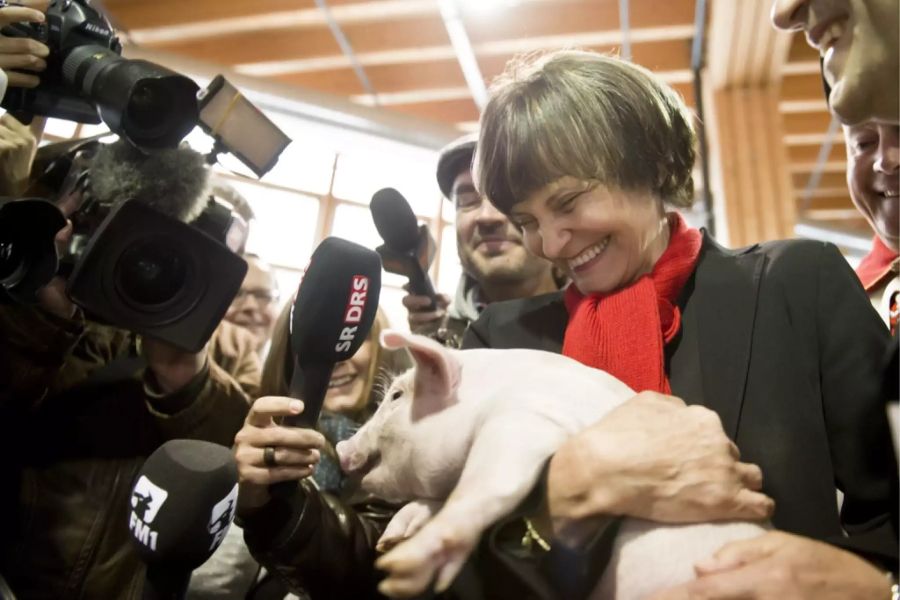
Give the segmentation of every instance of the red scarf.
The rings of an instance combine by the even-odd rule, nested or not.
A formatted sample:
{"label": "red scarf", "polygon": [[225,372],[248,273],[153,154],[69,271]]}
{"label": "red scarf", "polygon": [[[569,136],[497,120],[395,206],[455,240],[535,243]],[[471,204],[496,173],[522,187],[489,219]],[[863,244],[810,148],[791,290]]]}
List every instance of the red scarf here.
{"label": "red scarf", "polygon": [[565,303],[570,316],[565,334],[562,353],[584,364],[604,370],[623,381],[637,392],[648,390],[671,393],[664,367],[664,346],[678,334],[681,322],[680,310],[674,302],[694,270],[702,244],[702,235],[697,229],[689,228],[680,215],[675,213],[669,215],[670,237],[668,246],[648,275],[644,275],[631,285],[608,294],[582,295],[573,284],[565,291]]}
{"label": "red scarf", "polygon": [[857,267],[856,272],[866,291],[870,291],[878,286],[891,271],[892,264],[898,257],[898,253],[888,248],[878,236],[874,236],[872,248],[869,253],[863,259]]}

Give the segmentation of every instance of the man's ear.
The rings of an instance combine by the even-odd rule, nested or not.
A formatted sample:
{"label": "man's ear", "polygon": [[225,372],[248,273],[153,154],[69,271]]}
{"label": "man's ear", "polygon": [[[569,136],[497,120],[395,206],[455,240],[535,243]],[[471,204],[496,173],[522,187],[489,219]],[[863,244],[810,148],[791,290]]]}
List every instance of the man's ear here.
{"label": "man's ear", "polygon": [[415,371],[412,408],[412,418],[414,422],[429,415],[434,414],[456,403],[461,371],[461,366],[453,351],[433,340],[424,336],[391,330],[384,330],[381,335],[381,345],[388,349],[406,348],[410,353],[415,363]]}

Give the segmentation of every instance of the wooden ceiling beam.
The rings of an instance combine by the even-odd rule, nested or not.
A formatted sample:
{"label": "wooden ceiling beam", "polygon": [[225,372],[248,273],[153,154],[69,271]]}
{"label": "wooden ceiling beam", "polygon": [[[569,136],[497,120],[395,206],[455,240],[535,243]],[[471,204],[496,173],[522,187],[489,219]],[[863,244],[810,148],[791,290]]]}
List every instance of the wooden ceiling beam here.
{"label": "wooden ceiling beam", "polygon": [[[270,31],[264,36],[254,33],[237,34],[219,38],[208,38],[159,44],[154,48],[195,59],[235,66],[245,74],[273,76],[293,72],[332,69],[349,65],[329,31],[322,29],[302,31]],[[344,31],[363,65],[377,64],[406,63],[454,58],[444,26],[438,19],[410,19],[392,26],[345,26]],[[689,41],[694,31],[688,24],[658,29],[633,30],[631,38],[635,59],[642,64],[659,69],[689,68]],[[507,56],[517,53],[575,45],[605,51],[615,51],[620,41],[619,32],[611,30],[561,36],[543,36],[519,38],[499,38],[474,44],[477,56]]]}
{"label": "wooden ceiling beam", "polygon": [[[789,166],[790,173],[803,173],[807,175],[817,169],[817,162],[792,162]],[[821,169],[822,173],[846,173],[846,161],[827,161]]]}
{"label": "wooden ceiling beam", "polygon": [[[847,190],[846,178],[844,173],[823,173],[818,184],[820,189],[838,189]],[[809,179],[809,173],[793,173],[792,178],[793,187],[796,193],[803,193]]]}
{"label": "wooden ceiling beam", "polygon": [[103,9],[121,25],[131,29],[145,29],[255,15],[264,12],[277,12],[317,8],[314,0],[255,0],[251,3],[244,0],[155,0],[151,2],[136,0],[103,0]]}
{"label": "wooden ceiling beam", "polygon": [[865,220],[856,208],[848,207],[846,208],[824,209],[805,209],[800,211],[801,218],[819,220],[836,221],[845,224],[849,221],[859,221],[864,223]]}
{"label": "wooden ceiling beam", "polygon": [[825,134],[828,130],[831,121],[831,117],[829,113],[816,111],[817,112],[788,113],[783,115],[784,130],[786,135],[799,134]]}
{"label": "wooden ceiling beam", "polygon": [[[815,197],[811,198],[807,208],[811,210],[829,210],[855,208],[849,196],[849,192],[842,195],[840,194],[835,195]],[[798,202],[802,202],[802,195],[797,195]]]}
{"label": "wooden ceiling beam", "polygon": [[711,7],[711,16],[708,32],[707,62],[712,86],[716,89],[731,87],[764,86],[776,83],[780,79],[782,66],[786,62],[792,38],[790,34],[776,31],[769,22],[770,1],[766,0],[745,0],[738,2],[731,0],[713,0]]}
{"label": "wooden ceiling beam", "polygon": [[[788,145],[787,149],[789,158],[792,163],[813,163],[817,160],[820,147],[820,145]],[[846,148],[842,142],[838,142],[833,144],[828,158],[829,162],[846,162]]]}
{"label": "wooden ceiling beam", "polygon": [[479,111],[473,100],[470,98],[424,103],[400,104],[392,105],[387,109],[400,113],[449,124],[471,121],[477,121],[479,117]]}
{"label": "wooden ceiling beam", "polygon": [[[172,0],[157,0],[152,3],[113,3],[108,11],[118,23],[131,31],[135,42],[150,45],[176,42],[182,39],[195,39],[289,29],[293,30],[314,28],[327,29],[327,20],[312,0],[296,3],[269,0],[250,2],[191,0],[188,12],[181,7],[161,8],[160,4],[177,4]],[[515,7],[463,12],[464,21],[473,41],[508,36],[550,35],[618,29],[618,4],[610,0],[519,0]],[[408,19],[425,18],[440,20],[439,5],[433,0],[384,0],[356,2],[336,2],[332,0],[329,4],[333,17],[343,27],[353,25],[394,25]],[[695,0],[668,0],[664,4],[653,0],[630,0],[630,26],[636,29],[692,24]],[[507,19],[507,14],[513,11],[516,19]]]}
{"label": "wooden ceiling beam", "polygon": [[[403,64],[370,65],[365,68],[366,74],[375,90],[380,93],[392,93],[423,89],[465,86],[465,81],[457,61],[452,59]],[[349,67],[332,70],[289,73],[277,76],[278,80],[297,85],[343,95],[355,95],[364,93],[354,72]]]}
{"label": "wooden ceiling beam", "polygon": [[782,77],[780,98],[782,101],[819,100],[824,99],[824,90],[822,80],[818,70],[812,73],[796,74],[787,74]]}
{"label": "wooden ceiling beam", "polygon": [[808,219],[814,220],[817,224],[833,230],[845,232],[852,235],[867,239],[871,239],[872,235],[871,227],[865,219],[857,213],[857,217],[852,217],[850,211],[842,211],[838,212],[832,211],[811,212],[808,216],[805,214],[801,215]]}
{"label": "wooden ceiling beam", "polygon": [[819,62],[819,54],[817,50],[813,48],[808,44],[804,33],[798,31],[793,33],[788,52],[787,59],[788,63],[806,62],[812,61]]}
{"label": "wooden ceiling beam", "polygon": [[[515,19],[507,19],[502,13],[485,15],[471,13],[465,16],[466,30],[474,44],[497,39],[532,37],[619,30],[619,9],[617,1],[582,0],[569,2],[524,4],[515,7]],[[695,0],[667,0],[663,3],[656,0],[630,0],[629,9],[630,28],[636,30],[693,24]]]}

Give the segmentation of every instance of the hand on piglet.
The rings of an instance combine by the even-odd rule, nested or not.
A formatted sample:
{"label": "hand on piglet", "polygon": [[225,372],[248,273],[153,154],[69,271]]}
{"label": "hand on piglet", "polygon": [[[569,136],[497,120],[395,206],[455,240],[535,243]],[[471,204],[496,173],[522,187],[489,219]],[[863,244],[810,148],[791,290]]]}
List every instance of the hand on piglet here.
{"label": "hand on piglet", "polygon": [[729,543],[708,560],[696,565],[697,579],[683,585],[653,595],[651,600],[779,600],[787,598],[799,600],[861,600],[873,598],[889,598],[891,585],[884,573],[858,556],[825,543],[795,535],[774,531],[755,538]]}
{"label": "hand on piglet", "polygon": [[412,537],[440,510],[444,503],[440,501],[415,500],[402,507],[391,519],[377,543],[376,548],[377,552],[385,552],[389,551],[401,542]]}
{"label": "hand on piglet", "polygon": [[[269,485],[284,481],[298,480],[311,475],[320,458],[320,451],[325,443],[324,436],[317,430],[278,425],[276,418],[301,414],[304,407],[302,401],[286,397],[266,396],[256,400],[248,413],[243,426],[236,435],[234,449],[239,478],[239,510],[245,514],[263,506],[269,501]],[[266,452],[270,453],[267,461]]]}
{"label": "hand on piglet", "polygon": [[686,523],[738,519],[766,519],[773,513],[774,502],[761,492],[762,474],[758,466],[740,462],[738,448],[727,438],[717,414],[701,406],[687,407],[681,399],[645,391],[614,409],[598,422],[567,441],[556,453],[550,464],[548,479],[548,506],[555,537],[572,545],[579,545],[590,536],[583,526],[585,520],[601,515],[622,515],[669,523]]}

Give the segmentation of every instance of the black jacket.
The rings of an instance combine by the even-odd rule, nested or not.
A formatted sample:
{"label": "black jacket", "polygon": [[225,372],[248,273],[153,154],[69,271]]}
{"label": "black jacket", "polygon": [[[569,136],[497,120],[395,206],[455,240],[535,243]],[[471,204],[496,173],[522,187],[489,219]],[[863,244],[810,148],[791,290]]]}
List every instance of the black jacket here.
{"label": "black jacket", "polygon": [[[899,547],[890,522],[897,511],[895,481],[897,471],[881,391],[881,363],[889,337],[852,270],[833,245],[810,241],[771,242],[731,252],[706,236],[697,266],[681,295],[682,331],[667,347],[667,371],[673,393],[691,404],[701,404],[720,414],[726,433],[737,443],[744,461],[759,464],[764,476],[764,491],[777,502],[773,522],[778,529],[823,540],[848,548],[896,572]],[[560,352],[568,316],[560,293],[490,305],[469,331],[462,347],[529,348]],[[835,500],[835,485],[845,493],[840,515]]]}

